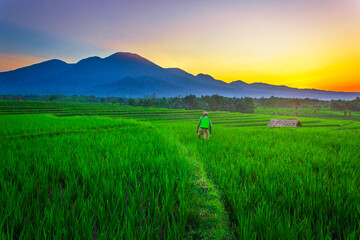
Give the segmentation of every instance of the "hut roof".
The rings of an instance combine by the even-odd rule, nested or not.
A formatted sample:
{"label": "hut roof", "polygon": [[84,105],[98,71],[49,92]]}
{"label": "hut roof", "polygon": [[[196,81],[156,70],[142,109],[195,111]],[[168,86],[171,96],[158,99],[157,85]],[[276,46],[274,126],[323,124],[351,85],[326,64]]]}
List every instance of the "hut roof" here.
{"label": "hut roof", "polygon": [[295,119],[288,119],[290,120],[282,119],[271,119],[268,125],[266,126],[271,127],[302,127],[302,125],[299,120]]}

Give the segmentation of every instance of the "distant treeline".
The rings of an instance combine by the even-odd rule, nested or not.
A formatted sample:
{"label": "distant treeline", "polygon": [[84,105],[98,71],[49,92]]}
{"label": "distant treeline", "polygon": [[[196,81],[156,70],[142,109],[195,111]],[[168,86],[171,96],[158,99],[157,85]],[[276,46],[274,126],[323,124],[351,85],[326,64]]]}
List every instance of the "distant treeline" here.
{"label": "distant treeline", "polygon": [[306,99],[296,98],[283,98],[275,97],[271,96],[273,97],[267,98],[254,99],[256,107],[260,107],[265,108],[263,107],[272,108],[328,108],[330,105],[330,101],[327,101],[315,99],[305,98]]}
{"label": "distant treeline", "polygon": [[160,98],[153,94],[153,95],[140,98],[106,97],[101,97],[77,95],[72,96],[54,95],[47,95],[43,96],[37,95],[18,96],[12,95],[0,95],[0,100],[4,101],[14,101],[19,100],[21,96],[27,101],[43,101],[66,102],[100,103],[107,103],[148,107],[161,107],[175,109],[201,109],[214,111],[218,110],[236,112],[249,113],[253,113],[255,108],[323,108],[331,108],[332,110],[341,111],[345,110],[360,111],[360,98],[350,101],[337,100],[327,101],[322,100],[305,98],[306,99],[294,98],[281,98],[275,97],[254,99],[249,97],[239,98],[235,98],[225,97],[218,95],[196,97],[195,95],[189,95],[184,97]]}
{"label": "distant treeline", "polygon": [[335,100],[331,101],[330,106],[331,109],[335,111],[342,111],[347,110],[356,111],[360,111],[360,99],[358,96],[356,99],[351,101]]}
{"label": "distant treeline", "polygon": [[[85,96],[77,96],[49,95],[45,96],[33,95],[24,96],[26,101],[43,101],[66,102],[100,103],[109,103],[126,105],[148,107],[161,107],[175,109],[197,109],[202,110],[200,109],[215,111],[220,110],[225,111],[249,113],[253,113],[255,108],[254,101],[252,98],[244,97],[246,98],[231,98],[218,95],[196,97],[195,95],[190,95],[183,97],[160,98],[153,94],[153,95],[140,98],[105,97]],[[7,95],[1,95],[0,100],[11,101],[16,101],[21,96]]]}

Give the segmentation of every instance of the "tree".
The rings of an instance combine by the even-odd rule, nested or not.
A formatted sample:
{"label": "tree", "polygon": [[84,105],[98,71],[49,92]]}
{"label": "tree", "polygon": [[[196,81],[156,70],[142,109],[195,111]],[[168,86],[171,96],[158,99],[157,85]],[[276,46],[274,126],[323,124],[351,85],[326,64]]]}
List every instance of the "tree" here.
{"label": "tree", "polygon": [[63,96],[61,95],[50,95],[49,97],[49,101],[55,101],[61,98]]}
{"label": "tree", "polygon": [[197,101],[197,99],[195,95],[189,94],[191,95],[185,96],[184,100],[185,104],[187,104],[189,107],[189,109],[195,109]]}
{"label": "tree", "polygon": [[131,106],[135,106],[136,102],[135,103],[135,99],[131,98],[129,99],[128,100],[128,104]]}

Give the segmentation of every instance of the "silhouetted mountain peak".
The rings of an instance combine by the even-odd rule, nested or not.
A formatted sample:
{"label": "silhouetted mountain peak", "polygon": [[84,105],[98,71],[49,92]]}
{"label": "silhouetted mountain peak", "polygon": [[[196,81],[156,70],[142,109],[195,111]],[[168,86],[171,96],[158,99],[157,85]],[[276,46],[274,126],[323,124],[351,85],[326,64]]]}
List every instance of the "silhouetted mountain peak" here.
{"label": "silhouetted mountain peak", "polygon": [[230,83],[231,84],[237,84],[235,85],[244,84],[248,84],[246,83],[245,82],[240,80],[237,80]]}
{"label": "silhouetted mountain peak", "polygon": [[117,58],[122,57],[137,58],[143,58],[137,54],[128,52],[117,52],[113,54],[106,58]]}
{"label": "silhouetted mountain peak", "polygon": [[60,68],[62,69],[72,65],[73,64],[69,64],[61,60],[57,59],[53,59],[49,60],[38,63],[28,66],[4,72],[2,73],[11,72],[16,72],[33,71],[38,71],[42,70],[46,71],[47,69]]}
{"label": "silhouetted mountain peak", "polygon": [[67,63],[61,60],[57,59],[53,59],[46,61],[39,63],[40,64],[44,64],[42,63],[46,64],[44,63],[51,64],[67,64]]}
{"label": "silhouetted mountain peak", "polygon": [[67,65],[69,64],[61,60],[57,59],[52,59],[50,60],[49,60],[35,64],[21,68],[20,69],[32,68],[37,67],[35,68],[40,67],[45,67],[58,66],[62,66]]}
{"label": "silhouetted mountain peak", "polygon": [[110,60],[130,61],[134,61],[148,64],[155,65],[157,65],[145,58],[140,56],[140,55],[128,52],[117,52],[113,54],[105,58],[105,59]]}
{"label": "silhouetted mountain peak", "polygon": [[266,83],[258,82],[253,82],[255,83],[250,83],[250,85],[266,86],[273,86],[275,85],[271,85]]}
{"label": "silhouetted mountain peak", "polygon": [[97,56],[92,56],[94,57],[89,57],[81,60],[76,64],[83,64],[88,63],[99,62],[97,61],[101,60],[101,58]]}
{"label": "silhouetted mountain peak", "polygon": [[201,73],[195,76],[198,78],[209,80],[215,80],[213,77],[207,74],[203,74]]}

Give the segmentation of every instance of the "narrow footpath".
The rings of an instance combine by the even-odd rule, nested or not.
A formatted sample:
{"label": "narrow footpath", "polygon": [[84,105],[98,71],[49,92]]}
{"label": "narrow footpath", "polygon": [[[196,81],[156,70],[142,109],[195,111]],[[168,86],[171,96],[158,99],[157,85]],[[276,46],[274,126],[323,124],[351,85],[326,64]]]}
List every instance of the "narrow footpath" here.
{"label": "narrow footpath", "polygon": [[230,228],[229,214],[225,211],[224,203],[222,202],[220,193],[218,189],[211,179],[209,179],[202,162],[198,159],[198,151],[190,147],[187,147],[180,143],[179,145],[183,154],[189,162],[191,166],[190,172],[191,176],[192,186],[191,190],[193,195],[195,196],[195,200],[191,210],[190,218],[186,227],[185,239],[234,239],[234,235]]}

